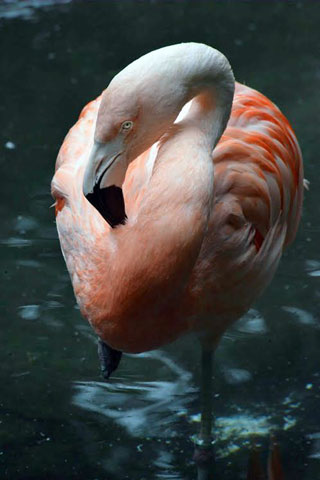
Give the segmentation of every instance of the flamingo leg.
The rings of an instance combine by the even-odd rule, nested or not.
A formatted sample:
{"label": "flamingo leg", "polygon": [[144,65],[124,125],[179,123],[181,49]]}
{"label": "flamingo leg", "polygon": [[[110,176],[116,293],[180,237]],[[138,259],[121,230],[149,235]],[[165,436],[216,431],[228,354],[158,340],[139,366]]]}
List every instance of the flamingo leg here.
{"label": "flamingo leg", "polygon": [[212,350],[207,350],[202,346],[201,357],[201,396],[202,402],[201,409],[201,422],[199,438],[203,446],[210,447],[212,444],[212,436],[211,432],[212,428],[212,393],[213,389],[212,380],[212,370],[213,354]]}
{"label": "flamingo leg", "polygon": [[102,373],[105,379],[109,378],[112,372],[116,370],[121,360],[122,352],[114,349],[109,346],[99,338],[98,341],[98,354]]}
{"label": "flamingo leg", "polygon": [[195,444],[194,459],[197,466],[198,480],[206,480],[210,478],[210,473],[213,462],[213,450],[212,446],[213,442],[212,433],[212,419],[213,415],[212,404],[212,394],[213,390],[212,373],[213,351],[202,346],[201,355],[201,384],[200,388],[201,400],[201,418],[200,431],[195,440]]}

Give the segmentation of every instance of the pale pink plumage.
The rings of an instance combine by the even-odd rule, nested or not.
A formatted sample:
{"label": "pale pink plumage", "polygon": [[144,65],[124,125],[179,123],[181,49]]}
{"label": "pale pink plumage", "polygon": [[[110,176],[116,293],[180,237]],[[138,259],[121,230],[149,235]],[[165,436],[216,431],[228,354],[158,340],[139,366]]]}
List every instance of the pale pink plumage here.
{"label": "pale pink plumage", "polygon": [[[52,184],[52,191],[56,201],[57,224],[61,245],[71,277],[75,293],[82,312],[102,339],[115,349],[130,352],[138,352],[156,348],[187,332],[196,331],[205,342],[214,347],[228,326],[245,312],[270,281],[276,269],[284,247],[293,240],[300,220],[303,189],[302,158],[296,138],[288,122],[275,105],[255,90],[237,83],[231,113],[226,129],[212,153],[213,163],[207,155],[208,122],[203,120],[216,106],[209,93],[193,100],[185,121],[168,126],[168,132],[162,133],[158,143],[147,145],[129,165],[123,186],[128,221],[112,230],[98,211],[87,200],[82,192],[84,175],[93,141],[101,96],[86,106],[61,147]],[[109,141],[109,137],[103,137],[103,121],[108,115],[108,101],[104,102],[97,125],[100,140]],[[183,48],[200,55],[207,55],[204,46],[186,44]],[[169,61],[174,62],[174,50],[168,48]]]}

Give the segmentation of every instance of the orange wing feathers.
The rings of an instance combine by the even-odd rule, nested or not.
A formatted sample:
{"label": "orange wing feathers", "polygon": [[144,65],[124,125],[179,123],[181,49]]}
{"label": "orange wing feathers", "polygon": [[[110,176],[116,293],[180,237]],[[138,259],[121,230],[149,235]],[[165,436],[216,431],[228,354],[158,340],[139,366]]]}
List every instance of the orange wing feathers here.
{"label": "orange wing feathers", "polygon": [[302,159],[300,149],[292,129],[288,121],[274,104],[259,92],[236,83],[236,91],[231,116],[226,130],[214,152],[214,159],[217,173],[215,181],[218,197],[227,193],[225,189],[227,184],[227,192],[236,195],[242,207],[245,218],[255,226],[263,237],[281,214],[283,222],[287,224],[286,244],[291,242],[295,235],[301,215],[303,172]]}

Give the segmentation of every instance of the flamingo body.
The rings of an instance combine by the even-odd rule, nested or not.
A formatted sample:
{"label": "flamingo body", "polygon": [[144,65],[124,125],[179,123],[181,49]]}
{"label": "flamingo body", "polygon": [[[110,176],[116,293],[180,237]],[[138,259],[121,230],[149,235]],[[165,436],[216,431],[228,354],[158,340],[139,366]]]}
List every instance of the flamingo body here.
{"label": "flamingo body", "polygon": [[[83,195],[83,183],[95,136],[99,136],[99,142],[109,142],[101,127],[108,117],[108,104],[114,110],[114,100],[104,100],[113,87],[108,87],[104,94],[87,105],[63,142],[56,164],[56,172],[52,182],[52,191],[56,201],[56,219],[61,246],[81,311],[101,338],[114,349],[135,353],[157,348],[190,331],[197,332],[204,341],[214,347],[228,326],[246,312],[273,277],[284,248],[294,240],[300,219],[303,193],[302,158],[297,140],[288,121],[274,104],[260,93],[236,82],[231,113],[226,127],[214,149],[208,144],[206,125],[201,119],[216,106],[209,95],[189,99],[179,116],[157,140],[149,144],[130,161],[122,186],[127,218],[125,224],[112,228]],[[117,85],[125,79],[124,73]]]}

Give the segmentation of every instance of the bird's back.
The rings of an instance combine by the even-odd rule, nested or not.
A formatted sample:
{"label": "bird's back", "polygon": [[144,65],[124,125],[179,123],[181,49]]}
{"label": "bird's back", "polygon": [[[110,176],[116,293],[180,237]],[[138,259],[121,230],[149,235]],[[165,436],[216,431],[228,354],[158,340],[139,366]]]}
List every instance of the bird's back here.
{"label": "bird's back", "polygon": [[[287,223],[286,246],[294,239],[297,230],[301,215],[303,184],[303,169],[301,152],[295,135],[287,119],[273,103],[260,93],[250,88],[236,83],[236,90],[231,117],[226,130],[214,154],[214,160],[217,171],[217,196],[226,192],[233,193],[239,198],[246,218],[257,227],[263,238],[281,213],[283,221]],[[227,163],[227,170],[233,170],[233,175],[226,175],[224,167]],[[229,182],[228,188],[224,185],[227,177]]]}
{"label": "bird's back", "polygon": [[213,153],[215,172],[214,188],[215,196],[214,205],[207,233],[194,272],[191,290],[196,292],[195,302],[200,301],[201,305],[195,308],[201,309],[209,325],[213,317],[217,318],[217,324],[221,323],[221,334],[226,329],[226,323],[231,322],[243,314],[271,280],[280,259],[284,247],[294,239],[301,215],[303,192],[303,170],[301,152],[293,131],[288,121],[274,104],[259,92],[237,83],[230,120],[224,133]]}

